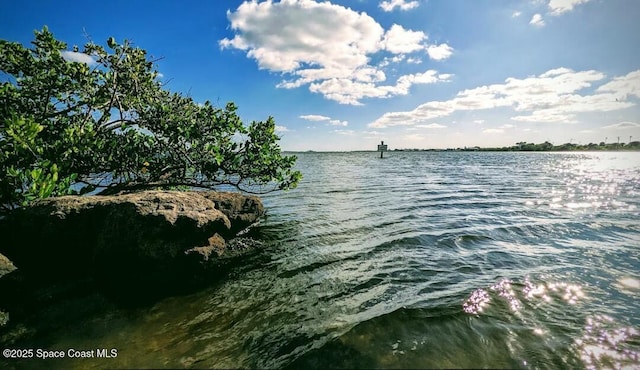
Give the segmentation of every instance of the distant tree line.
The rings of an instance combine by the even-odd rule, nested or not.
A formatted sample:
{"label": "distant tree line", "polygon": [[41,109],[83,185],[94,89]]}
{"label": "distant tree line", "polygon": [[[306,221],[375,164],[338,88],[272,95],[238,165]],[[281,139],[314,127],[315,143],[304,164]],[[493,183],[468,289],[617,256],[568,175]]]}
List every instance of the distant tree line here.
{"label": "distant tree line", "polygon": [[[629,150],[640,150],[640,141],[632,141],[628,143],[609,143],[601,142],[597,144],[593,143],[584,144],[566,143],[558,145],[554,145],[548,141],[543,142],[545,143],[539,143],[517,142],[514,146],[498,147],[470,147],[451,149],[445,149],[449,151],[525,151],[529,152],[536,151],[606,151]],[[396,149],[394,151],[433,151],[436,149]]]}
{"label": "distant tree line", "polygon": [[524,142],[519,142],[514,145],[515,146],[495,148],[483,148],[479,150],[513,151],[585,151],[618,150],[640,150],[640,141],[634,141],[626,144],[624,143],[609,143],[601,142],[597,144],[595,143],[581,144],[571,143],[571,142],[558,145],[554,145],[548,141],[539,144]]}

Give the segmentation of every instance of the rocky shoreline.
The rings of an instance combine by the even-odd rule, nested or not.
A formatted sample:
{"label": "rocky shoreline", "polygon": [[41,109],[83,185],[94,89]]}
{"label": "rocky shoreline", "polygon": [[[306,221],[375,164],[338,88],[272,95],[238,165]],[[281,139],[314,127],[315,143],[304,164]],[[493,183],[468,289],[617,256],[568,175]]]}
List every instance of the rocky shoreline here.
{"label": "rocky shoreline", "polygon": [[0,246],[0,293],[5,298],[0,304],[0,310],[15,310],[17,306],[23,306],[31,293],[39,291],[48,296],[51,285],[85,289],[89,285],[124,298],[146,296],[163,296],[215,278],[226,262],[260,247],[260,242],[244,235],[247,229],[259,222],[265,213],[264,206],[258,197],[226,192],[202,191],[144,191],[135,193],[104,196],[66,196],[41,200],[28,207],[15,211],[0,221],[0,234],[3,240]]}

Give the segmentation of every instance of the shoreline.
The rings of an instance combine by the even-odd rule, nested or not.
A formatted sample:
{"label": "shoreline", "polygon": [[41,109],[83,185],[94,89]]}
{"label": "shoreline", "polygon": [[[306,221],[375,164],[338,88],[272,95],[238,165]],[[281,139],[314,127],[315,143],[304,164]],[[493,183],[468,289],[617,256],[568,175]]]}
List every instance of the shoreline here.
{"label": "shoreline", "polygon": [[[633,141],[626,143],[607,143],[603,142],[597,143],[581,144],[567,143],[555,145],[547,141],[546,142],[537,144],[525,142],[518,142],[514,145],[501,147],[485,147],[475,146],[471,147],[443,148],[399,148],[387,150],[389,152],[449,152],[453,151],[470,152],[547,152],[635,152],[640,151],[640,141]],[[291,153],[336,153],[359,152],[379,152],[372,149],[370,150],[345,150],[325,151],[307,150],[289,151],[285,150],[282,152]]]}
{"label": "shoreline", "polygon": [[[596,153],[621,152],[625,153],[634,152],[640,152],[640,147],[636,148],[620,149],[569,149],[563,150],[559,149],[549,150],[528,150],[501,148],[481,148],[477,149],[473,148],[458,148],[436,149],[406,149],[408,148],[388,150],[386,153],[395,152],[525,152],[566,153]],[[283,151],[283,153],[291,154],[318,153],[380,153],[375,150],[346,150],[342,151],[338,150],[333,151],[311,150],[307,150],[305,151]]]}

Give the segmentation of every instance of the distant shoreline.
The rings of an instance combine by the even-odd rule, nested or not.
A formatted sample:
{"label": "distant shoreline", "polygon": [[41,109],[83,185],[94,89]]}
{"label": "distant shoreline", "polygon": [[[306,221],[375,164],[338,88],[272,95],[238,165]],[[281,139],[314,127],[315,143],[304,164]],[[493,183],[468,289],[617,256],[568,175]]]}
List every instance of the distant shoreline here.
{"label": "distant shoreline", "polygon": [[[640,141],[635,141],[628,143],[612,143],[606,144],[603,142],[599,144],[590,143],[586,145],[567,143],[560,145],[554,145],[548,142],[537,144],[521,142],[513,146],[505,147],[480,147],[478,146],[472,147],[439,149],[431,148],[402,148],[392,149],[387,152],[627,152],[640,151]],[[375,150],[348,150],[342,151],[338,150],[332,151],[318,151],[314,150],[300,151],[286,151],[284,152],[295,153],[329,153],[352,152],[378,152]]]}
{"label": "distant shoreline", "polygon": [[456,148],[454,149],[396,149],[391,151],[396,152],[413,152],[418,151],[422,152],[426,151],[435,152],[506,152],[636,152],[640,151],[640,148],[608,149],[562,149],[540,150],[528,150],[504,148],[480,148],[476,149],[472,148]]}
{"label": "distant shoreline", "polygon": [[[449,148],[445,149],[394,149],[387,151],[387,153],[410,152],[538,152],[559,153],[574,152],[578,153],[583,152],[595,153],[600,152],[640,152],[640,148],[610,149],[601,149],[591,150],[587,149],[563,150],[518,150],[495,148],[482,148],[478,149],[464,148]],[[308,150],[304,151],[296,150],[283,150],[283,153],[291,153],[295,154],[302,153],[379,153],[378,151],[372,150],[329,150],[325,151],[321,150]]]}

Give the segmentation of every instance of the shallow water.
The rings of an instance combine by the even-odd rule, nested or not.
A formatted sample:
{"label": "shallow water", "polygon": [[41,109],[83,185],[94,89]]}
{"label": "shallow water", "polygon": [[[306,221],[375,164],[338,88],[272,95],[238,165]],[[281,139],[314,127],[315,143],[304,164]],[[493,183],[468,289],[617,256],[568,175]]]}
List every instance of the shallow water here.
{"label": "shallow water", "polygon": [[[74,306],[103,305],[103,309],[81,313],[71,310],[65,313],[79,318],[62,326],[36,324],[29,339],[17,344],[48,349],[117,349],[117,357],[109,359],[63,359],[46,361],[47,367],[74,368],[133,367],[246,367],[269,368],[279,367],[528,368],[640,368],[640,153],[531,153],[389,152],[381,161],[375,153],[299,153],[298,166],[305,176],[297,190],[264,196],[269,217],[256,229],[266,248],[245,258],[222,280],[194,294],[168,298],[148,306],[127,309],[91,300]],[[10,364],[41,366],[45,361],[27,360]]]}

